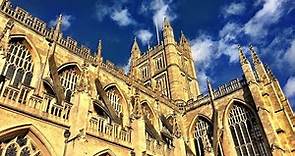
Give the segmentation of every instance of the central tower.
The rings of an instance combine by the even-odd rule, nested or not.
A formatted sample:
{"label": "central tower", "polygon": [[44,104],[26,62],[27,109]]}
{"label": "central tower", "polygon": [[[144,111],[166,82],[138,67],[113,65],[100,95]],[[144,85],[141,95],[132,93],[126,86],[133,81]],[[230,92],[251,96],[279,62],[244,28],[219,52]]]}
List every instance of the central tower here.
{"label": "central tower", "polygon": [[189,42],[185,36],[181,31],[181,33],[179,41],[175,41],[173,29],[170,23],[165,17],[162,29],[162,39],[160,44],[148,49],[146,53],[142,53],[135,38],[131,52],[131,65],[130,74],[144,83],[145,86],[150,87],[156,91],[160,91],[161,95],[167,96],[169,98],[175,100],[180,100],[187,101],[195,97],[200,94],[199,85],[197,80],[195,67]]}

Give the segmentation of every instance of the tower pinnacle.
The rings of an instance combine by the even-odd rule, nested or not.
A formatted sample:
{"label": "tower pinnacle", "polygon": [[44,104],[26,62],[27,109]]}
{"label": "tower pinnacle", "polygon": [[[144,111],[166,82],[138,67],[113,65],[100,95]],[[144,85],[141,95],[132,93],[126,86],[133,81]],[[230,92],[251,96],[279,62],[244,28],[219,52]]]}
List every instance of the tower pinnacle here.
{"label": "tower pinnacle", "polygon": [[239,56],[241,65],[248,64],[249,64],[249,61],[248,60],[243,52],[242,47],[239,45],[238,44]]}

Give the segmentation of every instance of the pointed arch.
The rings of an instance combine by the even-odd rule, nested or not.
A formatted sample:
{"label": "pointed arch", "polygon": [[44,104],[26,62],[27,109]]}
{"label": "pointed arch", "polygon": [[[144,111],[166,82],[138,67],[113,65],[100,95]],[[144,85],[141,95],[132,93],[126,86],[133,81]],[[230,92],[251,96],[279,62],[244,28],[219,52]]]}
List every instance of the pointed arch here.
{"label": "pointed arch", "polygon": [[110,149],[107,149],[103,150],[93,155],[96,156],[116,156],[116,154]]}
{"label": "pointed arch", "polygon": [[80,73],[82,70],[81,66],[76,62],[66,62],[68,63],[61,64],[57,69],[58,73],[60,73],[64,70],[71,68],[75,68],[76,67]]}
{"label": "pointed arch", "polygon": [[199,113],[198,114],[197,113],[190,124],[189,128],[187,132],[189,137],[193,137],[194,126],[198,120],[199,117],[203,118],[208,121],[208,122],[212,124],[212,123],[211,119],[207,116],[203,114]]}
{"label": "pointed arch", "polygon": [[59,74],[61,84],[64,89],[64,91],[65,101],[70,103],[71,101],[72,96],[76,90],[77,83],[78,83],[81,77],[82,70],[78,63],[76,62],[69,62],[61,65],[57,68],[58,76]]}
{"label": "pointed arch", "polygon": [[110,101],[112,106],[114,109],[118,114],[123,113],[123,114],[128,113],[127,107],[128,108],[127,100],[125,95],[116,83],[111,83],[107,85],[103,88],[103,89],[108,97]]}
{"label": "pointed arch", "polygon": [[257,113],[253,107],[242,100],[238,99],[232,99],[227,106],[223,115],[223,124],[225,128],[226,133],[231,137],[230,142],[235,149],[238,155],[242,153],[249,155],[271,155],[269,144],[266,138],[265,132],[262,127],[261,121]]}
{"label": "pointed arch", "polygon": [[[9,49],[8,56],[6,62],[9,67],[4,66],[2,73],[3,74],[7,72],[8,70],[7,76],[12,79],[16,79],[17,80],[13,83],[16,87],[20,84],[18,83],[21,82],[27,85],[30,85],[34,87],[37,86],[37,85],[40,80],[40,72],[39,74],[41,67],[41,58],[36,48],[33,43],[26,35],[20,34],[12,34],[14,35],[10,35],[10,39],[8,43],[9,45]],[[17,52],[17,57],[16,55]],[[8,69],[11,68],[13,69]]]}
{"label": "pointed arch", "polygon": [[18,146],[20,145],[16,145],[17,141],[19,138],[23,139],[25,138],[26,140],[25,141],[27,142],[29,138],[29,142],[33,144],[34,148],[31,148],[32,151],[32,149],[36,150],[35,153],[36,155],[39,151],[41,155],[48,155],[55,156],[57,155],[52,146],[42,133],[34,126],[31,124],[23,124],[25,125],[20,125],[6,129],[2,131],[0,131],[0,142],[3,143],[8,142],[7,145],[7,147],[4,147],[4,150],[7,150],[9,146],[14,144],[14,145]]}
{"label": "pointed arch", "polygon": [[157,118],[156,114],[152,108],[150,104],[147,100],[144,100],[140,102],[143,110],[143,113],[150,113],[148,114],[144,114],[151,122],[152,120],[152,122],[154,125],[156,120],[157,122],[156,118]]}

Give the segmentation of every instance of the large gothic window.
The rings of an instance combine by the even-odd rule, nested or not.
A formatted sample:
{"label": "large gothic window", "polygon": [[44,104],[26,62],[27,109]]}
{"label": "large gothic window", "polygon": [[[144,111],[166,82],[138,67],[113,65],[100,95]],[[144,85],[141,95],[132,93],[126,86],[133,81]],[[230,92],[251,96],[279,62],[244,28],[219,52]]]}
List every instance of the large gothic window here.
{"label": "large gothic window", "polygon": [[26,134],[23,134],[12,137],[8,137],[0,140],[0,155],[3,156],[40,156],[42,155],[42,151],[39,149],[38,148],[36,143]]}
{"label": "large gothic window", "polygon": [[206,118],[199,116],[195,125],[195,131],[194,135],[195,141],[196,152],[198,156],[204,156],[206,151],[211,152],[212,148],[212,124]]}
{"label": "large gothic window", "polygon": [[18,88],[20,84],[23,84],[29,86],[31,82],[33,73],[33,66],[32,57],[29,50],[23,42],[25,42],[21,40],[17,41],[13,41],[9,43],[6,60],[5,63],[2,73],[2,75],[6,76],[6,78],[10,80],[10,84],[15,87]]}
{"label": "large gothic window", "polygon": [[64,67],[66,68],[61,71],[58,71],[61,73],[59,73],[61,81],[61,85],[64,87],[65,95],[65,101],[67,102],[71,102],[71,98],[75,90],[80,77],[79,68],[78,70],[76,66],[71,66],[67,67]]}
{"label": "large gothic window", "polygon": [[119,91],[115,86],[111,86],[106,89],[106,93],[110,101],[112,106],[118,115],[119,114],[122,112],[122,104],[123,98],[119,92]]}
{"label": "large gothic window", "polygon": [[260,126],[260,122],[256,117],[250,110],[250,109],[242,105],[238,104],[234,104],[231,109],[229,115],[228,121],[229,123],[230,129],[237,153],[239,156],[258,155],[270,155],[267,144],[265,141],[264,137],[264,133],[261,128]]}

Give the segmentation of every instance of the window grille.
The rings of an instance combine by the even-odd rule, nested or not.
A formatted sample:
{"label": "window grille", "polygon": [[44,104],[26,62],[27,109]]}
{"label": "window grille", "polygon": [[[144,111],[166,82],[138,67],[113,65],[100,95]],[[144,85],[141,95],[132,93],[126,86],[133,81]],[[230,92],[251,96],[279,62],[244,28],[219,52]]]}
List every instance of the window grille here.
{"label": "window grille", "polygon": [[22,44],[18,42],[13,42],[9,44],[7,57],[5,63],[2,73],[2,75],[6,76],[10,81],[10,84],[15,87],[18,88],[20,84],[23,84],[29,86],[31,82],[33,74],[33,64],[31,55],[29,50]]}
{"label": "window grille", "polygon": [[261,128],[259,124],[259,121],[255,116],[249,109],[244,106],[238,105],[233,105],[233,106],[230,111],[228,120],[232,136],[238,156],[259,155],[270,155],[268,149],[267,150],[267,145],[264,140],[264,133]]}
{"label": "window grille", "polygon": [[158,56],[160,57],[155,58],[155,62],[156,70],[160,70],[160,69],[164,68],[164,60],[162,55]]}
{"label": "window grille", "polygon": [[162,94],[168,96],[167,85],[166,76],[164,75],[156,79],[157,85],[157,86],[160,90]]}
{"label": "window grille", "polygon": [[111,88],[106,91],[106,93],[110,101],[112,106],[116,112],[118,114],[122,112],[121,97],[117,90],[113,87]]}
{"label": "window grille", "polygon": [[198,156],[203,156],[205,155],[205,151],[209,151],[209,153],[212,149],[212,126],[210,122],[206,119],[202,117],[198,117],[198,121],[196,123],[195,127],[195,131],[194,135],[195,141],[196,151]]}
{"label": "window grille", "polygon": [[80,77],[81,76],[77,73],[77,69],[75,68],[69,68],[71,69],[64,70],[60,75],[61,83],[64,88],[65,92],[64,95],[65,93],[65,101],[67,102],[71,102],[71,98],[76,88],[77,83]]}

